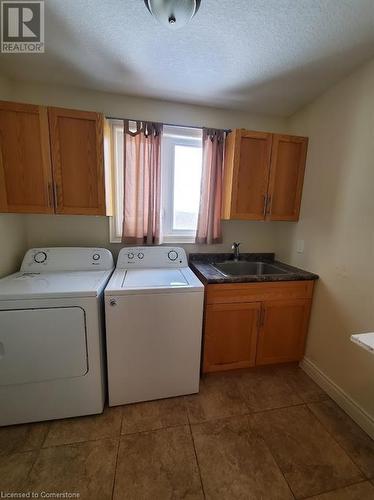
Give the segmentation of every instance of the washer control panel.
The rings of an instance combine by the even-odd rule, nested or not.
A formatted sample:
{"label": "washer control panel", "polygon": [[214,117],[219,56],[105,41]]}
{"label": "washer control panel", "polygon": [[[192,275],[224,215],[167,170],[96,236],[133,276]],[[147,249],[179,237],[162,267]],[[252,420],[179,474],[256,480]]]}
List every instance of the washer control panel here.
{"label": "washer control panel", "polygon": [[78,248],[57,247],[53,248],[35,248],[28,250],[22,262],[21,271],[28,272],[35,272],[46,271],[50,272],[57,271],[75,271],[98,270],[111,270],[114,266],[112,254],[109,250],[102,248]]}
{"label": "washer control panel", "polygon": [[44,251],[39,251],[35,253],[33,257],[35,263],[39,263],[40,264],[46,262],[47,258],[47,253]]}
{"label": "washer control panel", "polygon": [[186,253],[184,249],[179,247],[153,246],[148,246],[146,247],[134,247],[122,248],[119,254],[117,264],[117,268],[121,269],[134,268],[170,268],[187,267],[188,263]]}

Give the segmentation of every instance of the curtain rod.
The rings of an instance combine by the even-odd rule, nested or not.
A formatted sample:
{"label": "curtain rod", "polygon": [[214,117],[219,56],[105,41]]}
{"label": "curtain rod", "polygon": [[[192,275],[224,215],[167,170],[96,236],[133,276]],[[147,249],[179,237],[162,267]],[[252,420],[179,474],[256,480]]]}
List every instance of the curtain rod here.
{"label": "curtain rod", "polygon": [[[203,127],[186,125],[184,125],[169,123],[158,122],[151,120],[143,120],[128,118],[123,118],[108,116],[105,117],[108,119],[113,120],[117,120],[121,121],[126,120],[137,122],[138,121],[147,121],[167,126],[175,127],[188,128],[196,129],[200,129],[205,128]],[[207,128],[215,130],[222,130],[227,133],[228,133],[232,132],[232,129],[220,129],[213,127],[206,127]]]}

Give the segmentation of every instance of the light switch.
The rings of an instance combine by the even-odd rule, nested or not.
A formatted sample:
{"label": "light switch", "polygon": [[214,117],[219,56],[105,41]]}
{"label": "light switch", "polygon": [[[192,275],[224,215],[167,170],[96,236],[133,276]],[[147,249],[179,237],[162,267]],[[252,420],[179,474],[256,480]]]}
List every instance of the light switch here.
{"label": "light switch", "polygon": [[297,240],[296,245],[296,252],[299,253],[303,253],[304,251],[304,240]]}

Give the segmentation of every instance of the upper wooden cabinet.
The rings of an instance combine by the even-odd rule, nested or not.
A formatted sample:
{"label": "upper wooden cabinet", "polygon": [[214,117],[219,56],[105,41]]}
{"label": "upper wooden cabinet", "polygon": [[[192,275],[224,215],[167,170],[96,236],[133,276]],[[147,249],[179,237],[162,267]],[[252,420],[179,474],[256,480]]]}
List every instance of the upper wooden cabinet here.
{"label": "upper wooden cabinet", "polygon": [[271,220],[285,220],[294,221],[298,221],[301,201],[307,150],[308,138],[302,137],[273,134],[270,174],[266,217]]}
{"label": "upper wooden cabinet", "polygon": [[300,207],[308,140],[304,137],[291,136],[249,131],[242,129],[237,129],[228,135],[226,143],[222,218],[227,219],[268,220],[298,220]]}
{"label": "upper wooden cabinet", "polygon": [[32,213],[50,213],[88,215],[106,215],[103,146],[103,116],[97,113],[46,107],[8,102],[0,102],[0,211],[5,212]]}
{"label": "upper wooden cabinet", "polygon": [[56,206],[56,213],[65,214],[105,215],[105,196],[103,150],[103,116],[97,113],[55,108],[48,108],[49,120],[53,174],[55,186]]}
{"label": "upper wooden cabinet", "polygon": [[0,208],[1,212],[28,213],[53,213],[54,209],[53,196],[52,173],[51,167],[47,108],[39,106],[6,102],[0,102]]}
{"label": "upper wooden cabinet", "polygon": [[265,209],[268,186],[271,155],[272,135],[267,133],[246,131],[241,129],[237,129],[228,135],[226,143],[226,159],[225,164],[223,218],[259,220],[263,220],[265,216]]}

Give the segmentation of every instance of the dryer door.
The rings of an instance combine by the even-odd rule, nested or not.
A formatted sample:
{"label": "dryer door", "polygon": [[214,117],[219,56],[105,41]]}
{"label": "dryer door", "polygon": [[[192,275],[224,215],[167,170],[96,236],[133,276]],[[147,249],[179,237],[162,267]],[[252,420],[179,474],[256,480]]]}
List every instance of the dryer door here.
{"label": "dryer door", "polygon": [[6,310],[0,311],[0,386],[8,385],[40,382],[50,380],[83,376],[88,370],[86,336],[85,314],[83,309],[79,307],[59,307],[57,308]]}

